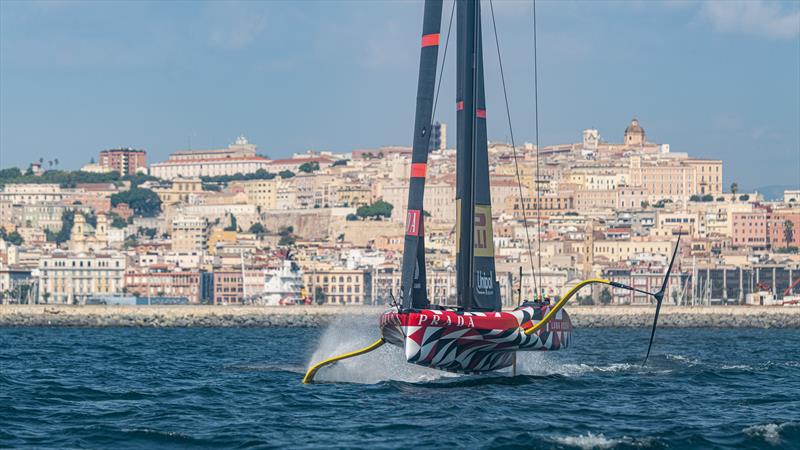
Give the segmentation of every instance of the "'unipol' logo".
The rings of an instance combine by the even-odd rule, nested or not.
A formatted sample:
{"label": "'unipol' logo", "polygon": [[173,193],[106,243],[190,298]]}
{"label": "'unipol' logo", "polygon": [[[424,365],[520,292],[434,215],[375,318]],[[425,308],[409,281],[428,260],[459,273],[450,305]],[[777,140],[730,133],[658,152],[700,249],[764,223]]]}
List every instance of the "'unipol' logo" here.
{"label": "'unipol' logo", "polygon": [[476,290],[479,294],[486,295],[492,295],[494,292],[494,286],[493,273],[490,271],[486,272],[480,271],[475,271],[476,281]]}

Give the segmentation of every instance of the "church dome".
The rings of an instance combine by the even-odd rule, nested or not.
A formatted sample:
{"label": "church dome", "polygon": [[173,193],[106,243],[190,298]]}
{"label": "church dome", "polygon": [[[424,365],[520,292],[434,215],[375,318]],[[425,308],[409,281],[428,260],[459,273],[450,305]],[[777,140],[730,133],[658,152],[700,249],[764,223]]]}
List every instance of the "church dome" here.
{"label": "church dome", "polygon": [[630,134],[634,133],[639,134],[644,134],[644,129],[640,126],[639,122],[635,117],[626,128],[625,130],[625,134]]}
{"label": "church dome", "polygon": [[641,146],[645,144],[645,132],[643,128],[639,125],[639,122],[635,117],[626,128],[624,135],[624,144],[628,146]]}

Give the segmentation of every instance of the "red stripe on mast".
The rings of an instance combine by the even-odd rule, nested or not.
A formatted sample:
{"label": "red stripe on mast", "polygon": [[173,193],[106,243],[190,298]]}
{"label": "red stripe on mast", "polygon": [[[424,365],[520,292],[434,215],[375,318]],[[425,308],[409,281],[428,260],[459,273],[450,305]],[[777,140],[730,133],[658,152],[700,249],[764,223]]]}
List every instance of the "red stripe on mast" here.
{"label": "red stripe on mast", "polygon": [[411,178],[425,178],[426,174],[426,163],[411,163]]}
{"label": "red stripe on mast", "polygon": [[456,105],[456,110],[459,111],[463,110],[464,108],[464,102],[462,101],[458,101]]}
{"label": "red stripe on mast", "polygon": [[476,117],[485,119],[486,117],[486,110],[484,109],[476,109]]}
{"label": "red stripe on mast", "polygon": [[421,45],[422,47],[437,46],[439,45],[440,35],[439,33],[435,33],[422,36]]}

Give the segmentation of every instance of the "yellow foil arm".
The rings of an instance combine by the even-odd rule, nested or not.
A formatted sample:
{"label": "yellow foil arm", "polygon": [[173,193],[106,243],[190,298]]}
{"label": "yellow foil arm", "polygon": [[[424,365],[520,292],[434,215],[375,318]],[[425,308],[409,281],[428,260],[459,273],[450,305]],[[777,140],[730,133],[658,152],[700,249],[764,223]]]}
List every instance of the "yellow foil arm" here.
{"label": "yellow foil arm", "polygon": [[307,372],[303,379],[303,384],[308,384],[313,383],[316,372],[323,367],[334,363],[338,361],[361,355],[373,351],[381,346],[386,342],[382,337],[370,345],[361,349],[326,359],[312,366]]}
{"label": "yellow foil arm", "polygon": [[610,284],[610,281],[605,279],[588,279],[580,282],[574,287],[554,305],[546,315],[538,322],[530,328],[525,330],[526,335],[531,335],[548,323],[567,302],[583,287],[590,284]]}

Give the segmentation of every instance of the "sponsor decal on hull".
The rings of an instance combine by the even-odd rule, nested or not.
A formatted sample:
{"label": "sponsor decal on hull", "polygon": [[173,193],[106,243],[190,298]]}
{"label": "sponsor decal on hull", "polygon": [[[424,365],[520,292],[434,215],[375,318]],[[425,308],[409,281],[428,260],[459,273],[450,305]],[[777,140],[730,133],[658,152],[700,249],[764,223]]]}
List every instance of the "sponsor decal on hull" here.
{"label": "sponsor decal on hull", "polygon": [[483,372],[501,369],[513,364],[513,351],[539,351],[556,350],[569,346],[572,327],[568,316],[565,312],[559,320],[554,320],[537,333],[526,335],[524,330],[534,322],[541,319],[549,309],[547,305],[542,307],[524,306],[510,312],[463,312],[432,310],[401,312],[394,308],[383,315],[380,322],[384,338],[391,344],[404,348],[407,360],[418,365],[455,372]]}

